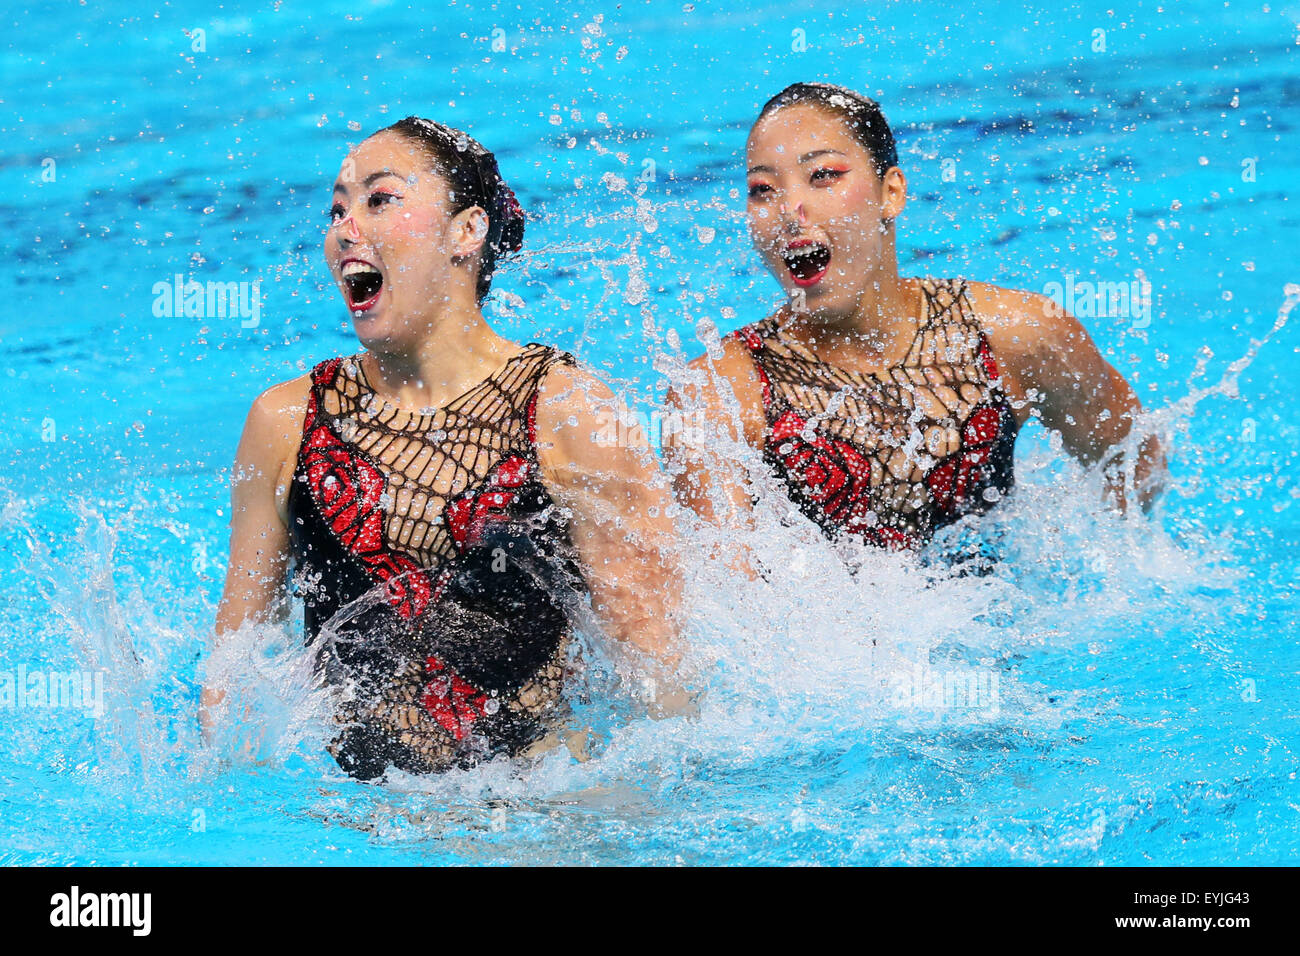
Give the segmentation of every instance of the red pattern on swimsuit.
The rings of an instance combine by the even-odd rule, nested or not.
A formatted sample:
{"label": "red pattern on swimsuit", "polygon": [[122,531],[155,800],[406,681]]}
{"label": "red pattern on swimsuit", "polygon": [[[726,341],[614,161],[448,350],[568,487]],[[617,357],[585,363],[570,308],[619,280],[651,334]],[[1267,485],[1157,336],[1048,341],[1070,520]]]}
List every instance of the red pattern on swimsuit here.
{"label": "red pattern on swimsuit", "polygon": [[302,450],[304,466],[312,494],[339,541],[364,564],[369,571],[385,584],[392,607],[407,620],[421,616],[434,598],[434,589],[425,570],[408,557],[385,547],[383,532],[385,513],[381,502],[387,480],[371,463],[344,444],[325,423],[312,428]]}
{"label": "red pattern on swimsuit", "polygon": [[999,435],[999,411],[994,407],[983,405],[974,410],[962,430],[962,444],[960,449],[932,468],[925,477],[925,482],[936,505],[947,515],[956,515],[973,500],[972,492],[977,489],[982,492],[992,477],[988,466]]}
{"label": "red pattern on swimsuit", "polygon": [[500,460],[490,471],[479,488],[470,489],[448,503],[445,509],[445,520],[457,548],[462,551],[477,544],[488,522],[508,519],[508,508],[529,477],[532,469],[529,461],[520,455],[513,455]]}
{"label": "red pattern on swimsuit", "polygon": [[[923,547],[936,529],[971,511],[982,511],[1012,486],[1015,424],[990,346],[958,281],[923,282],[921,291],[928,308],[904,363],[877,375],[875,385],[865,386],[847,372],[820,360],[809,348],[786,338],[774,316],[733,332],[754,357],[767,425],[763,452],[799,507],[831,536],[848,531],[873,544],[892,549]],[[906,458],[898,462],[899,441],[876,436],[922,435],[924,429],[957,429],[957,447],[940,460],[921,466],[925,448],[908,442]],[[849,399],[830,400],[835,393],[857,395],[849,412]],[[863,436],[862,420],[880,431]],[[981,393],[978,398],[965,397],[972,386]],[[923,414],[918,394],[927,391]]]}
{"label": "red pattern on swimsuit", "polygon": [[771,427],[768,436],[789,480],[800,485],[806,498],[821,509],[822,514],[849,532],[861,535],[874,544],[891,549],[915,547],[922,543],[914,536],[879,524],[871,505],[871,461],[849,442],[816,433],[811,441],[807,440],[808,420],[792,410],[786,410]]}
{"label": "red pattern on swimsuit", "polygon": [[458,741],[464,739],[477,719],[486,715],[488,695],[458,675],[437,658],[430,655],[426,661],[426,674],[430,679],[421,697],[421,704],[432,717]]}

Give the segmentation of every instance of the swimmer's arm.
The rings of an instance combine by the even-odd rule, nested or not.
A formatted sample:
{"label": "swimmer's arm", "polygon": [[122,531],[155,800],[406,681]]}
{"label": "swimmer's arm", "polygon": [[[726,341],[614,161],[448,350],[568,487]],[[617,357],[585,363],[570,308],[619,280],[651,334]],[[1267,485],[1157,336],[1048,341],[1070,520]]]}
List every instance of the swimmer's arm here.
{"label": "swimmer's arm", "polygon": [[571,532],[596,611],[607,634],[648,655],[666,675],[673,675],[681,661],[682,577],[673,502],[667,483],[641,430],[618,422],[628,422],[627,412],[608,387],[591,374],[568,365],[553,366],[541,384],[537,405],[537,445],[543,480],[559,504],[571,511]]}
{"label": "swimmer's arm", "polygon": [[[1101,460],[1111,448],[1126,439],[1143,406],[1129,383],[1101,354],[1081,322],[1044,295],[1014,293],[1019,300],[1016,323],[1019,341],[1015,346],[1001,349],[993,342],[995,357],[1005,355],[1022,392],[1036,391],[1037,411],[1045,427],[1060,434],[1063,447],[1086,467]],[[1158,437],[1151,434],[1140,443],[1135,475],[1139,503],[1144,511],[1150,510],[1168,478],[1164,451]],[[1127,495],[1118,459],[1108,468],[1107,495],[1121,513],[1127,509]]]}
{"label": "swimmer's arm", "polygon": [[[277,507],[277,483],[283,462],[286,429],[283,413],[268,392],[257,398],[249,413],[237,450],[231,478],[230,559],[222,598],[218,607],[214,629],[216,638],[239,627],[247,621],[270,621],[282,618],[288,609],[283,584],[287,563],[288,531]],[[205,740],[210,738],[215,713],[227,696],[222,689],[205,685],[201,691],[199,717]]]}
{"label": "swimmer's arm", "polygon": [[[667,389],[662,436],[663,454],[676,499],[708,522],[740,531],[752,530],[753,502],[742,465],[725,451],[743,444],[758,449],[763,441],[762,401],[759,384],[747,355],[739,354],[737,344],[730,340],[724,342],[722,355],[715,360],[706,355],[692,361],[687,368],[698,380]],[[754,580],[759,577],[743,547],[736,547],[729,556],[729,566]]]}

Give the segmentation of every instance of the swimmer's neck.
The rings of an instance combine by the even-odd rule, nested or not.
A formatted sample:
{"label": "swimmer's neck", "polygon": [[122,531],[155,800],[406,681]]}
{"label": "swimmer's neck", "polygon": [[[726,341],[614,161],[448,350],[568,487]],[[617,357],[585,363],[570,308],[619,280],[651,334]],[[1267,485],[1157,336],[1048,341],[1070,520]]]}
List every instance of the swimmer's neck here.
{"label": "swimmer's neck", "polygon": [[510,342],[491,329],[476,304],[449,304],[435,313],[406,321],[406,327],[422,331],[417,340],[394,343],[377,343],[369,346],[363,358],[371,385],[386,399],[408,408],[441,407],[496,370],[516,350]]}
{"label": "swimmer's neck", "polygon": [[799,313],[787,305],[783,309],[785,327],[815,339],[817,343],[830,349],[859,353],[869,360],[894,355],[901,340],[912,335],[917,306],[917,280],[899,276],[895,263],[890,262],[865,283],[861,294],[851,308],[842,310],[814,309]]}

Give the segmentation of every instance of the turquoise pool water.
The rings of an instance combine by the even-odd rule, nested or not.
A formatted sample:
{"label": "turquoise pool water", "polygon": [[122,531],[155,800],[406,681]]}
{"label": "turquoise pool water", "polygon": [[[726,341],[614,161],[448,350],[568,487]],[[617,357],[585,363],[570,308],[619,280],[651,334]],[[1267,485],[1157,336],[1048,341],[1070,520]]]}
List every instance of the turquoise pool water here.
{"label": "turquoise pool water", "polygon": [[[0,863],[1063,863],[1080,865],[1286,863],[1299,849],[1296,509],[1295,323],[1270,331],[1300,295],[1295,257],[1300,6],[1190,2],[992,8],[986,4],[574,4],[548,15],[490,6],[275,2],[209,13],[202,5],[101,4],[6,12],[0,129],[6,252],[16,275],[0,324],[8,405],[1,434],[0,676],[101,673],[98,714],[20,696],[0,701]],[[953,577],[900,556],[873,555],[855,582],[806,526],[774,530],[764,546],[789,572],[779,583],[743,586],[707,561],[694,567],[692,641],[710,688],[698,720],[648,721],[597,662],[577,706],[602,735],[587,764],[556,753],[529,767],[502,764],[376,788],[345,779],[323,755],[290,635],[235,655],[256,709],[254,757],[198,745],[194,713],[225,569],[229,467],[249,403],[263,388],[358,346],[319,252],[329,188],[350,142],[411,112],[466,128],[493,150],[531,219],[523,258],[499,277],[489,317],[504,334],[570,348],[649,413],[677,359],[698,354],[701,322],[725,331],[764,315],[780,294],[744,237],[742,142],[759,104],[790,81],[828,79],[877,95],[896,130],[912,196],[899,235],[905,274],[962,275],[1042,292],[1053,284],[1150,282],[1150,312],[1085,316],[1091,334],[1171,437],[1173,485],[1154,517],[1118,519],[1096,506],[1097,479],[1063,460],[1036,426],[1020,438],[1017,494],[994,514],[1005,558],[988,577]],[[260,283],[258,314],[188,318],[156,314],[156,285],[182,280]]]}

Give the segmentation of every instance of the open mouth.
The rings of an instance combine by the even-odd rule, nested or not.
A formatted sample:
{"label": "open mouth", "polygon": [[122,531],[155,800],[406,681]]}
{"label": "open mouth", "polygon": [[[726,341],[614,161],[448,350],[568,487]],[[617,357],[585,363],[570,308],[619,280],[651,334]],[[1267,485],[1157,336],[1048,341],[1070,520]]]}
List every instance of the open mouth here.
{"label": "open mouth", "polygon": [[383,277],[379,270],[372,265],[360,260],[352,259],[344,262],[342,269],[342,276],[349,307],[354,311],[365,311],[374,305],[380,294],[383,284]]}
{"label": "open mouth", "polygon": [[826,275],[831,257],[831,252],[826,246],[807,240],[792,243],[786,248],[782,256],[794,282],[802,287],[810,286],[820,281]]}

